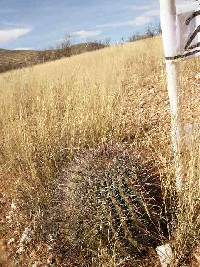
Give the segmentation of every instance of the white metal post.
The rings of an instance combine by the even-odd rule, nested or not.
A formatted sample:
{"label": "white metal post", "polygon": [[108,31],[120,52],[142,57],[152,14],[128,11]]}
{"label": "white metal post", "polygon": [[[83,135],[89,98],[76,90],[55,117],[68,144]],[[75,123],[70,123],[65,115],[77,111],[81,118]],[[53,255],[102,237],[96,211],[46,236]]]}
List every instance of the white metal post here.
{"label": "white metal post", "polygon": [[174,157],[176,172],[176,187],[178,192],[182,189],[183,180],[180,156],[180,146],[181,132],[180,111],[179,98],[180,92],[180,88],[179,69],[178,62],[176,62],[174,58],[177,56],[177,50],[176,27],[176,21],[177,17],[176,10],[176,0],[160,0],[161,18],[161,23],[164,49],[166,58],[166,68],[167,74],[168,92],[170,104],[171,114],[171,127],[172,141],[174,153]]}
{"label": "white metal post", "polygon": [[[177,191],[181,191],[183,181],[182,180],[181,166],[180,153],[180,143],[181,133],[180,114],[179,101],[180,87],[178,62],[174,61],[177,54],[176,23],[177,22],[176,5],[176,0],[160,0],[161,26],[162,30],[164,50],[166,59],[166,65],[168,92],[170,104],[171,116],[171,129],[172,141],[174,153],[174,157],[176,172],[176,185]],[[157,248],[157,252],[159,256],[162,266],[166,267],[171,265],[173,261],[173,253],[170,244],[165,244]]]}
{"label": "white metal post", "polygon": [[168,92],[170,104],[171,114],[171,130],[172,142],[174,153],[175,172],[176,184],[176,188],[178,192],[180,192],[182,188],[183,182],[183,176],[181,162],[181,153],[180,149],[181,143],[181,126],[180,109],[179,100],[180,90],[179,71],[179,63],[177,62],[167,60],[166,63],[167,78],[168,88]]}

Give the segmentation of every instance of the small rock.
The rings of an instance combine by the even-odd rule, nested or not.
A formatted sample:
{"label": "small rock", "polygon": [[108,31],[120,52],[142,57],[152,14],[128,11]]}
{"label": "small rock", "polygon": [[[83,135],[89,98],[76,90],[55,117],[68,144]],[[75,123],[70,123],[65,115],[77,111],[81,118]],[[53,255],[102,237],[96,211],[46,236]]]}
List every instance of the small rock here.
{"label": "small rock", "polygon": [[196,81],[197,80],[200,80],[200,73],[197,73],[195,76]]}

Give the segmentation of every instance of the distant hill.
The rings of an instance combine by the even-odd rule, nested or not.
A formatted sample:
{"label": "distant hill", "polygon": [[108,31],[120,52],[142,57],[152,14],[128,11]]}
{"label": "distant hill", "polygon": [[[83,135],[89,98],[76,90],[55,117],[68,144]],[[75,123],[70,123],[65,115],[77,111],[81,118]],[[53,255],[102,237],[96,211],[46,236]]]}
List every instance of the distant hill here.
{"label": "distant hill", "polygon": [[93,42],[89,43],[83,43],[74,45],[66,46],[62,48],[56,49],[50,49],[41,51],[31,50],[11,50],[1,49],[0,47],[0,72],[5,72],[14,69],[16,69],[37,64],[62,58],[63,57],[68,57],[74,55],[80,54],[86,52],[104,48],[106,45],[100,43]]}

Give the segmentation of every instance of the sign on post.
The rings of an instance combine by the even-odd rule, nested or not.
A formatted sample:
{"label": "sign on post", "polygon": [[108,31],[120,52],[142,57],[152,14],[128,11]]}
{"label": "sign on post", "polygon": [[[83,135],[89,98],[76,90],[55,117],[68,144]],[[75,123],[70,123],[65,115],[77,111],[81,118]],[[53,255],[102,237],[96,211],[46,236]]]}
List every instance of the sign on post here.
{"label": "sign on post", "polygon": [[160,0],[161,12],[161,23],[163,39],[165,55],[166,59],[168,60],[187,59],[188,57],[200,55],[200,2],[195,0],[184,0],[180,1],[170,0]]}

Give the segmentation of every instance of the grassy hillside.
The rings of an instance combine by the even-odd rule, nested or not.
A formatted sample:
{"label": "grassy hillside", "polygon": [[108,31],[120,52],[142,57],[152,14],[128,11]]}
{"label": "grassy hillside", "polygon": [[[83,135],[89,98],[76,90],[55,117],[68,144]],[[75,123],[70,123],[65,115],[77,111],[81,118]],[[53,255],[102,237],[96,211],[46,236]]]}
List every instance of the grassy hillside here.
{"label": "grassy hillside", "polygon": [[[159,266],[158,258],[151,246],[145,247],[140,238],[133,237],[127,221],[144,230],[144,224],[149,237],[156,235],[148,229],[152,222],[160,238],[159,242],[168,242],[167,238],[171,240],[175,253],[174,267],[185,262],[198,266],[198,249],[200,222],[198,210],[200,195],[199,170],[199,132],[194,133],[193,138],[187,137],[182,149],[182,158],[186,183],[184,191],[177,200],[174,184],[174,166],[170,143],[170,117],[161,44],[159,37],[107,48],[101,50],[51,62],[25,69],[0,74],[0,149],[1,209],[2,221],[0,232],[2,243],[0,256],[3,266],[8,266],[13,262],[22,266],[37,264],[53,264],[59,266]],[[199,111],[199,80],[193,77],[199,72],[199,59],[182,63],[181,94],[184,125],[198,123]],[[139,182],[145,180],[144,184],[140,184],[139,193],[141,202],[138,209],[144,216],[141,220],[136,218],[135,211],[128,199],[133,196],[129,189],[137,191],[133,180]],[[117,189],[111,192],[107,202],[103,201],[99,204],[97,196],[100,191],[100,199],[108,187]],[[170,238],[162,233],[162,219],[167,220]],[[128,252],[128,247],[133,253],[133,244],[140,255],[136,258]],[[123,189],[126,179],[130,185],[128,191]],[[154,181],[157,189],[149,188],[150,181]],[[150,200],[145,190],[150,190],[153,195]],[[161,219],[161,209],[165,214]],[[163,201],[158,203],[157,196]],[[107,185],[112,181],[112,186]]]}
{"label": "grassy hillside", "polygon": [[35,51],[19,51],[0,49],[0,72],[2,72],[13,69],[22,67],[28,64],[29,63],[33,62],[37,59],[38,53]]}
{"label": "grassy hillside", "polygon": [[52,61],[64,57],[68,57],[72,55],[75,55],[83,53],[89,51],[97,50],[105,47],[106,46],[100,43],[81,43],[83,44],[71,45],[62,48],[52,49],[42,51],[30,50],[12,50],[0,49],[0,73],[15,69],[17,69],[25,67],[34,65],[48,61]]}

